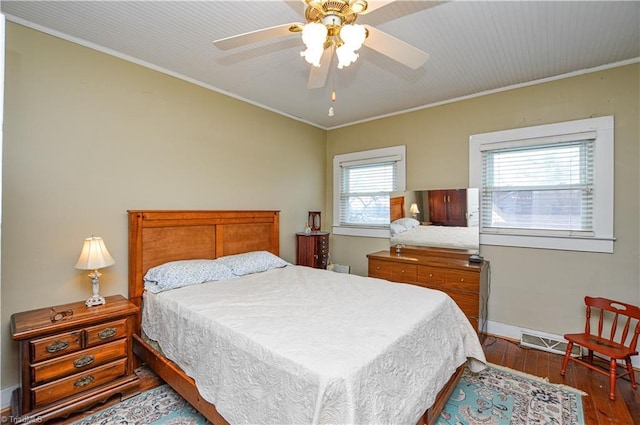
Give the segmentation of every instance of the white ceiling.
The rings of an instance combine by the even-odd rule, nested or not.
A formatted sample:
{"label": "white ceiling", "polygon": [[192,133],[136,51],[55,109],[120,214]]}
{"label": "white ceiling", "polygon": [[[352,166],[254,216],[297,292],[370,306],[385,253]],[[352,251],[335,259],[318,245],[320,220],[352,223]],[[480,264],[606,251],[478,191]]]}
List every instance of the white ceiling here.
{"label": "white ceiling", "polygon": [[[304,3],[298,0],[285,2],[277,0],[247,1],[3,1],[0,6],[7,19],[165,72],[325,129],[329,129],[439,103],[601,67],[637,62],[640,55],[640,1],[467,1],[439,2],[398,0],[359,18],[357,23],[369,24],[429,53],[431,58],[420,69],[412,70],[364,46],[356,63],[342,70],[331,70],[325,88],[308,90],[306,86],[310,65],[298,54],[304,48],[299,33],[223,52],[212,45],[212,41],[241,33],[292,22],[303,22]],[[328,116],[332,86],[337,94],[334,117]]]}

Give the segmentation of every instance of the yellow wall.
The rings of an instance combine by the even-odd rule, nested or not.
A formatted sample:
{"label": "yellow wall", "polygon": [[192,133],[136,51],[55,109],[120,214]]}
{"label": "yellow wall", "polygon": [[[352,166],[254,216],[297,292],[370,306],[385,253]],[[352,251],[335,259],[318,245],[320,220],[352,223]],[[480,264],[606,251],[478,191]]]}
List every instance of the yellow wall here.
{"label": "yellow wall", "polygon": [[85,236],[102,236],[117,264],[101,271],[101,295],[127,294],[127,209],[281,209],[281,256],[295,263],[295,232],[302,230],[309,210],[323,210],[325,175],[325,131],[128,62],[13,24],[8,22],[6,38],[6,70],[3,184],[2,260],[2,388],[18,383],[17,345],[10,338],[9,321],[11,313],[84,299],[91,295],[91,285],[86,272],[73,269]]}
{"label": "yellow wall", "polygon": [[[336,154],[402,144],[407,145],[407,189],[431,189],[468,186],[468,139],[472,134],[608,115],[615,116],[615,254],[582,253],[550,250],[481,246],[481,254],[491,262],[491,290],[489,302],[489,321],[558,334],[579,330],[583,325],[583,297],[588,294],[612,297],[635,304],[640,304],[639,250],[640,246],[639,169],[640,66],[636,64],[480,97],[335,130],[328,132],[326,200],[327,222],[332,223],[332,158]],[[332,257],[335,262],[351,265],[352,272],[366,274],[366,253],[389,247],[387,240],[338,236],[332,238]]]}

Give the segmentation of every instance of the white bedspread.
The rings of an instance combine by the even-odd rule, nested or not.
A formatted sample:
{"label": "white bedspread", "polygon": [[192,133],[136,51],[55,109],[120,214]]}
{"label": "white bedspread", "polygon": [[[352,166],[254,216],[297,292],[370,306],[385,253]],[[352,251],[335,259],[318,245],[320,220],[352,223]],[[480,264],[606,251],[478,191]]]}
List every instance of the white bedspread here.
{"label": "white bedspread", "polygon": [[392,246],[397,244],[410,245],[425,245],[437,247],[478,250],[479,248],[479,227],[473,227],[432,226],[424,226],[420,225],[401,233],[392,236],[390,242]]}
{"label": "white bedspread", "polygon": [[147,335],[158,342],[164,353],[194,379],[201,394],[232,424],[415,424],[424,411],[432,405],[438,392],[459,365],[471,357],[470,368],[480,370],[484,368],[485,357],[475,332],[457,305],[444,293],[415,286],[297,266],[281,268],[240,278],[185,287],[157,294],[145,293],[142,326]]}

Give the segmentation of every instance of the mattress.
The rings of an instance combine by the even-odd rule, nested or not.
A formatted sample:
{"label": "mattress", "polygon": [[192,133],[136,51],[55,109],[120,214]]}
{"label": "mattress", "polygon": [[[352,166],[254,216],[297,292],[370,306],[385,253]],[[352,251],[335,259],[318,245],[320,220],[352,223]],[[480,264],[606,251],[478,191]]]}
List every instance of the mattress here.
{"label": "mattress", "polygon": [[456,369],[470,358],[468,365],[476,372],[484,368],[485,357],[475,331],[457,305],[444,293],[420,287],[299,266],[288,266],[239,278],[194,285],[155,294],[145,293],[142,323],[143,331],[159,344],[165,355],[194,379],[202,397],[215,405],[217,410],[232,424],[368,424],[372,423],[415,424]]}
{"label": "mattress", "polygon": [[479,227],[473,227],[430,226],[424,226],[420,225],[401,233],[398,233],[391,237],[390,242],[392,246],[397,244],[426,246],[478,250],[479,248]]}

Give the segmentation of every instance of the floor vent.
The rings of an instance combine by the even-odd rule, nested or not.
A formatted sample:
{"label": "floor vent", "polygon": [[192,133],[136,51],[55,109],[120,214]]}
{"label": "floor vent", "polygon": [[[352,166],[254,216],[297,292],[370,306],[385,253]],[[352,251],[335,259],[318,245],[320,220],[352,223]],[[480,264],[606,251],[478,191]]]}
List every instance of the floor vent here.
{"label": "floor vent", "polygon": [[[549,334],[528,330],[522,329],[521,334],[520,345],[526,347],[537,349],[553,353],[564,355],[567,347],[567,343],[561,336]],[[575,345],[572,350],[572,354],[576,356],[582,355],[581,348]]]}

